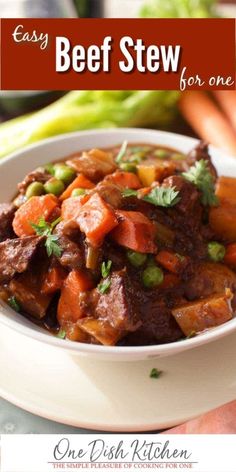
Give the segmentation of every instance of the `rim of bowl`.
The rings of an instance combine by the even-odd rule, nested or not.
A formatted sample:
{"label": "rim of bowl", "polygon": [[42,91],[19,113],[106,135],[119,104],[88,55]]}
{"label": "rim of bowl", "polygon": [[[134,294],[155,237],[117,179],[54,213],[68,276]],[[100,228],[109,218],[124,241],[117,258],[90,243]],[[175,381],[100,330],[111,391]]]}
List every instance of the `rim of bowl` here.
{"label": "rim of bowl", "polygon": [[[0,318],[0,322],[8,328],[12,329],[26,336],[47,344],[68,350],[75,353],[92,354],[109,358],[114,354],[118,360],[128,354],[136,356],[140,355],[149,359],[164,355],[169,355],[202,345],[219,339],[236,330],[236,318],[216,327],[207,330],[192,338],[180,340],[170,343],[152,345],[136,346],[106,346],[89,344],[60,339],[32,323],[32,327],[24,325],[20,322],[20,318],[12,319],[3,314]],[[36,148],[77,137],[84,136],[90,136],[114,134],[114,138],[124,133],[132,135],[144,133],[156,136],[168,138],[175,141],[174,147],[183,144],[183,140],[190,146],[194,146],[200,140],[176,133],[143,128],[106,128],[98,130],[94,129],[63,134],[42,140],[39,142],[31,144],[21,149],[10,154],[0,161],[0,167],[6,163],[19,157],[19,156]],[[218,156],[222,155],[224,151],[215,148],[210,146],[211,151]],[[2,306],[12,314],[16,312],[2,302]],[[226,154],[226,158],[232,159],[232,156]],[[114,146],[118,143],[114,140]],[[171,141],[169,146],[172,147]]]}

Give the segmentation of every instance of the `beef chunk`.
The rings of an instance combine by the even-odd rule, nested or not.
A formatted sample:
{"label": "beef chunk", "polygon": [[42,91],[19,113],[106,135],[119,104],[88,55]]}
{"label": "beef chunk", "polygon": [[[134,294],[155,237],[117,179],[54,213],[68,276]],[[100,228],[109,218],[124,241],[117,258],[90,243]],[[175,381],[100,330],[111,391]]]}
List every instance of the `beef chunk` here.
{"label": "beef chunk", "polygon": [[42,166],[34,171],[26,175],[26,176],[23,181],[18,184],[18,189],[21,194],[24,194],[28,186],[35,181],[43,183],[43,184],[49,180],[52,176],[51,174],[46,171]]}
{"label": "beef chunk", "polygon": [[163,297],[162,299],[156,290],[150,291],[145,291],[141,289],[136,291],[136,296],[140,312],[140,316],[142,321],[142,325],[136,332],[129,335],[124,340],[125,344],[130,345],[160,344],[169,342],[173,342],[183,337],[183,333],[173,317],[171,310],[167,305],[169,305]]}
{"label": "beef chunk", "polygon": [[136,295],[133,289],[133,287],[125,269],[118,272],[114,272],[111,276],[111,284],[109,289],[106,294],[102,294],[96,289],[94,290],[92,295],[94,304],[94,316],[101,320],[107,321],[112,327],[124,332],[134,331],[141,325],[136,304]]}
{"label": "beef chunk", "polygon": [[[158,290],[144,290],[136,274],[131,278],[126,269],[113,272],[111,276],[111,284],[109,289],[105,294],[101,294],[96,288],[91,292],[86,294],[86,299],[84,302],[84,312],[91,315],[100,322],[112,327],[116,332],[116,341],[129,345],[139,345],[172,342],[179,339],[184,336],[181,330],[172,315],[171,309],[175,304],[175,299],[171,300],[169,295],[166,296],[167,302]],[[102,341],[98,336],[90,332],[98,341],[107,344],[114,344],[114,337]],[[86,331],[86,326],[83,325],[83,317],[79,326]]]}
{"label": "beef chunk", "polygon": [[199,193],[195,186],[191,183],[187,181],[182,177],[177,175],[169,177],[164,180],[162,185],[166,187],[174,187],[176,191],[179,191],[180,202],[175,206],[176,211],[178,209],[180,212],[185,213],[192,211],[199,199]]}
{"label": "beef chunk", "polygon": [[14,233],[12,228],[12,224],[14,216],[16,209],[14,205],[13,204],[3,203],[4,204],[0,204],[0,242],[6,240],[4,239],[10,238],[14,236]]}
{"label": "beef chunk", "polygon": [[208,163],[209,168],[213,177],[214,177],[215,181],[217,177],[217,172],[211,160],[210,153],[209,155],[208,149],[208,145],[205,141],[200,141],[200,143],[188,153],[186,161],[189,166],[190,166],[194,165],[196,161],[198,161],[202,159],[206,160]]}
{"label": "beef chunk", "polygon": [[107,260],[111,260],[112,262],[112,269],[117,271],[122,269],[126,267],[128,262],[127,259],[126,250],[122,247],[118,245],[116,245],[112,242],[108,240],[106,241],[105,239],[103,246],[102,245],[103,258],[104,260],[104,255]]}
{"label": "beef chunk", "polygon": [[22,273],[26,271],[39,246],[40,246],[44,238],[35,236],[18,239],[8,239],[0,244],[0,282],[6,282],[10,280],[18,273]]}
{"label": "beef chunk", "polygon": [[180,198],[180,202],[172,208],[167,209],[168,218],[167,223],[175,232],[175,240],[174,247],[176,251],[200,259],[206,258],[207,248],[202,232],[202,227],[203,209],[199,197],[199,193],[195,186],[181,177],[176,175],[165,179],[164,185],[174,187],[179,191]]}
{"label": "beef chunk", "polygon": [[[197,226],[195,227],[193,226],[195,221],[194,218],[189,218],[189,225],[183,224],[182,222],[182,232],[180,229],[176,231],[176,235],[174,247],[177,253],[183,254],[198,260],[202,260],[206,259],[207,255],[207,245],[201,233],[201,227]],[[179,229],[181,226],[181,221],[179,221]],[[191,223],[193,224],[191,227]]]}
{"label": "beef chunk", "polygon": [[85,265],[84,264],[84,252],[82,247],[78,244],[67,237],[65,236],[60,236],[58,242],[59,245],[62,250],[62,254],[60,258],[58,258],[59,261],[62,266],[67,267],[71,269],[80,268]]}
{"label": "beef chunk", "polygon": [[67,267],[71,269],[77,268],[81,268],[85,263],[85,251],[82,240],[82,235],[78,230],[78,226],[73,223],[74,222],[62,222],[57,225],[54,232],[59,237],[58,244],[62,250],[61,257],[57,258],[62,266]]}
{"label": "beef chunk", "polygon": [[117,209],[121,207],[122,205],[123,200],[122,195],[122,188],[113,182],[108,180],[102,180],[95,188],[95,189],[90,191],[90,194],[97,193],[109,204],[114,208]]}
{"label": "beef chunk", "polygon": [[41,292],[42,278],[42,267],[37,271],[28,271],[14,279],[10,282],[9,287],[10,291],[16,298],[20,306],[22,311],[38,319],[43,318],[46,314],[48,308],[52,299],[52,296],[46,295]]}

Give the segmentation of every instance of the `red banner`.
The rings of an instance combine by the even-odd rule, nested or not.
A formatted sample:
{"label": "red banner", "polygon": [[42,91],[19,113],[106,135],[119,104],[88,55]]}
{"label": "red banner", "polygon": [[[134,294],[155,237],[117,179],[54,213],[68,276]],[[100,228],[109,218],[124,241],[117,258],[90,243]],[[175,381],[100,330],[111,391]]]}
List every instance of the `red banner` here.
{"label": "red banner", "polygon": [[137,89],[142,90],[235,89],[235,19],[1,19],[1,90],[74,90],[87,89],[116,90]]}

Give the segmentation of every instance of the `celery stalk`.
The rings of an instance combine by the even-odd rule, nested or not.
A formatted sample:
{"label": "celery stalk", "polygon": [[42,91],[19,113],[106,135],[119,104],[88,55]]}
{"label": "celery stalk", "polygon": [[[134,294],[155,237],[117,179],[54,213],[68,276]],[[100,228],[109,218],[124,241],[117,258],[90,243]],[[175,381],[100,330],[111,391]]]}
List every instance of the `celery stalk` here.
{"label": "celery stalk", "polygon": [[163,127],[170,121],[173,116],[176,102],[178,97],[178,92],[173,91],[72,91],[67,94],[52,104],[41,110],[32,114],[16,118],[0,125],[0,157],[4,156],[34,142],[63,133],[94,128],[119,127],[126,126]]}

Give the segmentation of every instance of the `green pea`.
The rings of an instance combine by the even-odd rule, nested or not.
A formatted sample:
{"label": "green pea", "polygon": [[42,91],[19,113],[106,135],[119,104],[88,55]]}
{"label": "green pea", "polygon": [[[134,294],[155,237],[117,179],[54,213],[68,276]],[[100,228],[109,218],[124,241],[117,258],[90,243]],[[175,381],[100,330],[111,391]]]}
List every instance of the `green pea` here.
{"label": "green pea", "polygon": [[128,162],[124,162],[120,164],[120,167],[123,171],[128,172],[136,173],[136,169],[137,171],[135,164]]}
{"label": "green pea", "polygon": [[50,193],[56,195],[54,196],[58,196],[64,191],[65,187],[63,182],[62,181],[55,178],[52,178],[46,182],[44,186],[46,193]]}
{"label": "green pea", "polygon": [[55,177],[59,180],[63,181],[66,185],[67,184],[71,183],[74,178],[76,177],[76,175],[75,171],[71,168],[63,164],[56,164],[55,167]]}
{"label": "green pea", "polygon": [[166,159],[168,157],[169,153],[167,150],[163,149],[158,149],[154,151],[155,158],[156,157],[160,159]]}
{"label": "green pea", "polygon": [[149,146],[133,146],[129,148],[131,153],[143,153],[141,154],[145,153],[145,154],[151,150],[152,148]]}
{"label": "green pea", "polygon": [[142,276],[142,281],[145,287],[148,288],[153,288],[161,284],[163,280],[164,276],[162,270],[157,266],[149,266],[143,271]]}
{"label": "green pea", "polygon": [[77,188],[73,190],[71,194],[72,197],[76,197],[80,196],[85,195],[86,191],[85,189],[81,188]]}
{"label": "green pea", "polygon": [[135,153],[130,156],[129,157],[129,162],[134,164],[138,164],[142,162],[142,161],[145,157],[145,153],[139,152],[137,153]]}
{"label": "green pea", "polygon": [[219,262],[223,260],[226,252],[225,247],[221,244],[217,242],[213,241],[209,243],[208,244],[208,254],[211,260],[215,262]]}
{"label": "green pea", "polygon": [[127,257],[130,263],[135,267],[139,267],[143,265],[146,261],[147,259],[147,255],[142,253],[137,252],[130,250],[128,250],[127,253]]}
{"label": "green pea", "polygon": [[53,164],[50,163],[48,164],[44,167],[45,171],[49,173],[54,176],[55,172],[55,168]]}
{"label": "green pea", "polygon": [[29,199],[34,196],[39,196],[44,194],[45,192],[44,186],[42,183],[35,181],[36,182],[32,182],[28,187],[25,194],[26,198]]}

